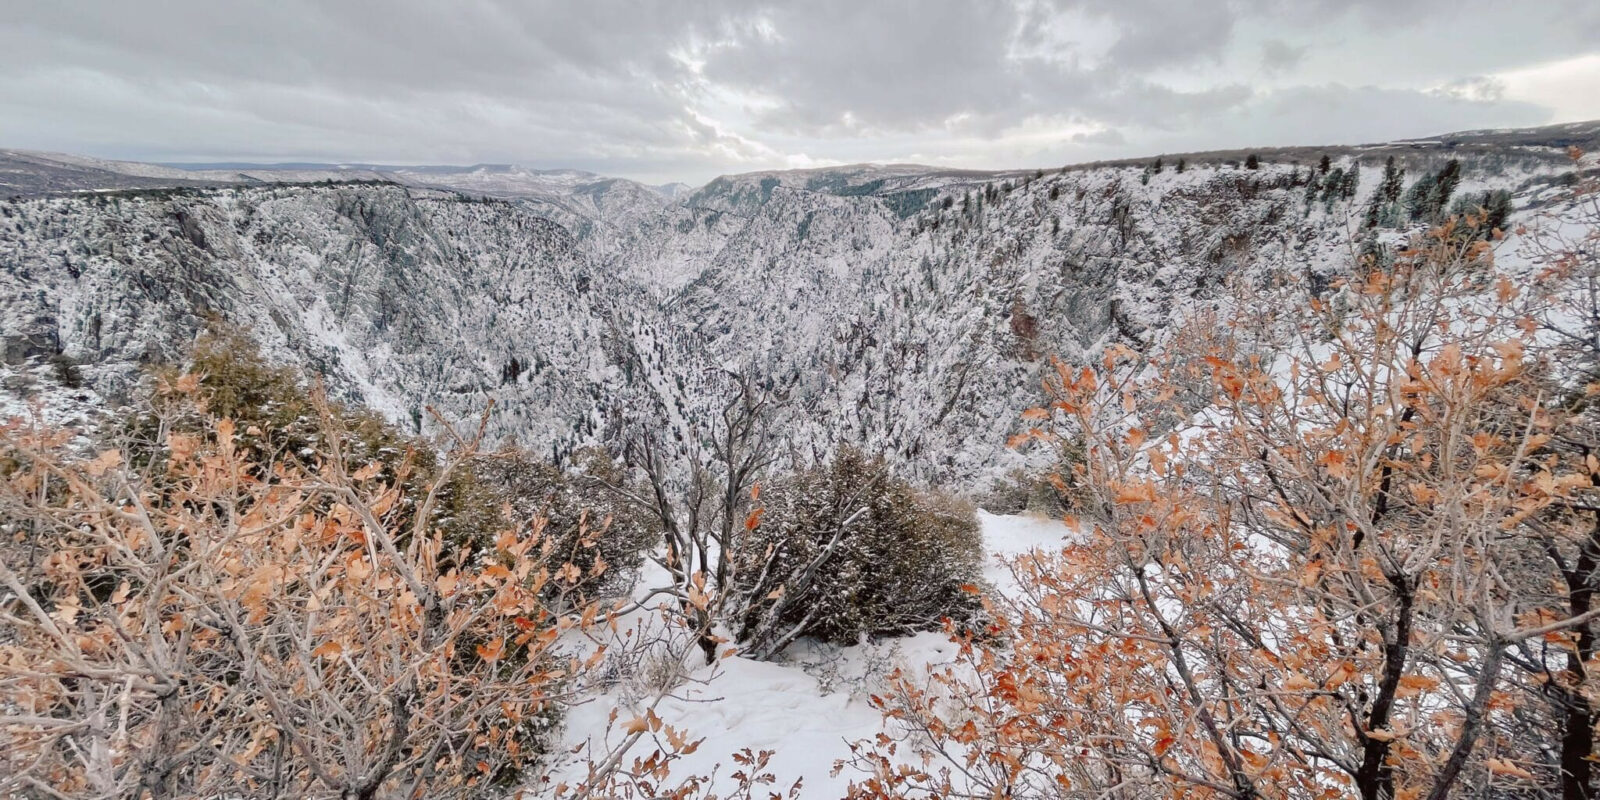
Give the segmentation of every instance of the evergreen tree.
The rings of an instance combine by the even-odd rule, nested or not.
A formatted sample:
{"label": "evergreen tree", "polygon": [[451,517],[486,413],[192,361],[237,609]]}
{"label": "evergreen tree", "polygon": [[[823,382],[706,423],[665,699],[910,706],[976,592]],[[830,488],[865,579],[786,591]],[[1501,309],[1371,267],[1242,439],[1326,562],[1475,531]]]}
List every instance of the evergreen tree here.
{"label": "evergreen tree", "polygon": [[1352,200],[1356,195],[1359,184],[1360,162],[1353,162],[1348,170],[1344,172],[1338,186],[1339,196],[1345,200]]}
{"label": "evergreen tree", "polygon": [[1435,175],[1425,174],[1415,182],[1407,192],[1404,198],[1404,205],[1408,218],[1412,221],[1425,220],[1430,218],[1434,212],[1432,204],[1437,195],[1435,188],[1436,180]]}
{"label": "evergreen tree", "polygon": [[1186,169],[1186,159],[1180,157],[1178,160],[1175,168],[1177,173],[1183,173]]}
{"label": "evergreen tree", "polygon": [[1459,159],[1451,159],[1438,173],[1425,176],[1417,181],[1407,194],[1405,203],[1410,220],[1436,223],[1442,220],[1450,199],[1461,179],[1461,165]]}
{"label": "evergreen tree", "polygon": [[1163,162],[1162,158],[1158,156],[1153,163],[1152,170],[1154,174],[1160,174],[1163,169]]}
{"label": "evergreen tree", "polygon": [[1257,170],[1260,168],[1260,161],[1257,154],[1251,153],[1247,158],[1245,164],[1246,169]]}
{"label": "evergreen tree", "polygon": [[1435,196],[1430,203],[1435,218],[1442,215],[1461,179],[1461,162],[1457,159],[1451,159],[1437,175],[1434,187]]}
{"label": "evergreen tree", "polygon": [[1390,156],[1386,160],[1383,175],[1369,205],[1365,224],[1369,227],[1393,227],[1399,223],[1399,205],[1404,189],[1404,169],[1397,166],[1394,157]]}
{"label": "evergreen tree", "polygon": [[1375,194],[1372,201],[1368,203],[1363,217],[1362,228],[1370,230],[1379,227],[1382,222],[1383,206],[1378,198]]}
{"label": "evergreen tree", "polygon": [[1325,175],[1331,170],[1331,161],[1328,155],[1325,154],[1321,156],[1318,167],[1318,174]]}
{"label": "evergreen tree", "polygon": [[1463,229],[1469,231],[1478,238],[1491,238],[1496,230],[1503,230],[1512,210],[1511,195],[1509,191],[1501,189],[1459,196],[1449,210],[1449,216],[1461,221]]}
{"label": "evergreen tree", "polygon": [[1404,178],[1404,170],[1396,165],[1394,157],[1390,156],[1386,161],[1383,177],[1378,192],[1380,199],[1386,203],[1393,203],[1398,202],[1403,192]]}
{"label": "evergreen tree", "polygon": [[1510,191],[1503,189],[1498,189],[1486,193],[1484,204],[1486,215],[1485,227],[1490,230],[1504,230],[1512,211],[1512,197]]}
{"label": "evergreen tree", "polygon": [[1322,198],[1325,210],[1331,213],[1335,201],[1343,196],[1343,189],[1346,179],[1346,171],[1339,167],[1334,167],[1323,180]]}

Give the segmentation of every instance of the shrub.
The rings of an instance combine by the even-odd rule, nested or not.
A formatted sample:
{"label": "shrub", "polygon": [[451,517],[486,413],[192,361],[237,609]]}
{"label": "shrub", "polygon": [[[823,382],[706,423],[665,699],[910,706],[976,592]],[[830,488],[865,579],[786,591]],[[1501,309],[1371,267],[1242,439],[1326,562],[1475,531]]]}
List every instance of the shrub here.
{"label": "shrub", "polygon": [[940,627],[944,620],[971,621],[979,606],[972,588],[980,579],[982,541],[972,505],[936,493],[918,490],[892,475],[884,461],[847,448],[830,463],[790,476],[759,496],[765,506],[736,545],[734,591],[743,601],[737,622],[739,640],[755,657],[771,657],[800,635],[831,641],[854,642],[873,634],[903,634]]}
{"label": "shrub", "polygon": [[187,364],[155,366],[133,413],[110,434],[133,466],[159,475],[173,454],[169,443],[172,434],[207,435],[217,418],[231,420],[235,431],[233,445],[256,471],[264,473],[284,463],[311,469],[335,451],[349,463],[372,463],[383,479],[393,482],[399,493],[394,513],[408,516],[417,507],[441,466],[433,445],[403,434],[376,412],[330,400],[294,369],[268,364],[247,331],[214,320],[197,338]]}
{"label": "shrub", "polygon": [[[1026,554],[1011,564],[1019,591],[989,598],[989,641],[959,640],[957,659],[927,676],[902,676],[873,700],[894,724],[879,740],[856,745],[851,763],[867,772],[850,797],[1101,797],[1133,791],[1137,797],[1593,797],[1596,645],[1590,588],[1597,583],[1592,553],[1600,540],[1592,512],[1600,476],[1594,415],[1561,404],[1563,383],[1593,397],[1600,385],[1573,364],[1594,363],[1592,337],[1572,336],[1556,320],[1593,319],[1595,261],[1582,249],[1550,246],[1564,266],[1523,282],[1520,271],[1495,273],[1490,244],[1452,240],[1447,225],[1408,246],[1383,269],[1366,264],[1350,277],[1348,311],[1318,302],[1308,281],[1252,294],[1218,324],[1204,317],[1147,353],[1111,348],[1098,366],[1059,370],[1048,407],[1031,414],[1090,442],[1083,474],[1096,514],[1062,550]],[[1144,425],[1186,408],[1188,429],[1165,435]],[[1179,401],[1198,374],[1211,384],[1201,403]],[[1539,338],[1550,330],[1568,344],[1555,351]]]}
{"label": "shrub", "polygon": [[1085,455],[1081,439],[1067,438],[1052,445],[1055,451],[1052,456],[1055,463],[1044,469],[1014,469],[994,481],[978,503],[986,510],[995,514],[1016,514],[1029,513],[1052,517],[1058,517],[1079,511],[1086,500],[1081,473]]}
{"label": "shrub", "polygon": [[[403,783],[436,796],[485,796],[524,782],[560,718],[560,701],[583,677],[553,662],[557,628],[604,620],[589,602],[615,590],[637,569],[656,531],[603,487],[621,472],[603,452],[582,452],[569,472],[520,453],[481,454],[471,437],[457,437],[453,453],[403,434],[376,413],[331,401],[292,370],[267,364],[246,332],[214,323],[198,338],[187,367],[157,366],[130,416],[106,434],[113,447],[87,465],[62,450],[63,435],[0,425],[0,519],[29,520],[0,530],[20,537],[0,561],[0,595],[25,585],[34,604],[24,610],[1,605],[0,662],[0,709],[28,708],[40,722],[11,731],[16,746],[0,756],[0,791],[44,785],[70,796],[146,792],[150,795],[389,795]],[[107,703],[146,752],[136,757],[84,721],[107,713]],[[68,757],[73,748],[106,756],[88,764]]]}
{"label": "shrub", "polygon": [[[236,427],[235,445],[261,466],[281,461],[313,463],[326,456],[328,427],[321,415],[330,415],[346,459],[374,464],[382,478],[395,482],[400,493],[394,511],[405,519],[425,501],[442,465],[431,445],[403,434],[373,411],[324,400],[321,411],[295,369],[268,364],[246,331],[214,321],[197,339],[186,370],[168,366],[157,370],[148,406],[127,425],[130,456],[138,463],[165,461],[167,434],[205,432],[208,417],[230,418]],[[499,535],[529,520],[540,519],[540,541],[546,557],[562,556],[583,574],[575,585],[560,588],[575,600],[615,592],[642,563],[644,549],[654,542],[657,530],[644,515],[619,501],[602,483],[620,483],[621,471],[603,451],[580,451],[569,473],[521,451],[476,454],[454,468],[440,486],[432,522],[440,526],[449,546],[441,556],[440,568],[467,568],[474,554],[484,559],[494,552]]]}
{"label": "shrub", "polygon": [[569,471],[519,451],[480,455],[463,464],[442,492],[440,524],[452,546],[470,553],[490,553],[497,534],[510,528],[515,519],[541,519],[541,544],[546,556],[574,566],[582,573],[574,584],[561,589],[592,599],[625,591],[644,559],[644,552],[660,539],[659,525],[638,507],[624,501],[608,488],[624,481],[621,467],[603,450],[589,449],[578,452]]}
{"label": "shrub", "polygon": [[[99,797],[485,797],[525,781],[524,770],[538,761],[574,675],[555,651],[562,630],[595,621],[550,585],[574,586],[568,565],[540,544],[538,519],[520,520],[493,543],[495,557],[479,569],[442,568],[443,538],[430,522],[437,489],[471,454],[471,441],[420,478],[403,455],[397,477],[378,459],[353,457],[344,444],[362,441],[314,394],[321,444],[296,462],[265,463],[239,443],[237,424],[202,411],[201,381],[189,376],[166,401],[186,430],[167,429],[161,457],[134,462],[116,448],[90,460],[73,455],[70,434],[30,429],[17,421],[0,425],[0,519],[13,520],[39,558],[0,558],[0,584],[12,599],[0,604],[0,697],[8,745],[0,754],[0,796]],[[423,499],[414,510],[401,507],[407,484]]]}

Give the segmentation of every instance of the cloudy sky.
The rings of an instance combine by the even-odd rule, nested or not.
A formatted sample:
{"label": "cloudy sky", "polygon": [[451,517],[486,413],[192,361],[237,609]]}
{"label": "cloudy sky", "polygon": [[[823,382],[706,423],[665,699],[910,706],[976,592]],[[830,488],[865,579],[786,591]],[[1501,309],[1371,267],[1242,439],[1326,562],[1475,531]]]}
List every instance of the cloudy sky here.
{"label": "cloudy sky", "polygon": [[605,0],[5,0],[0,11],[0,146],[150,161],[358,161],[384,163],[516,163],[539,167],[575,167],[646,180],[700,183],[720,173],[865,161],[906,161],[976,167],[1028,167],[1207,148],[1376,141],[1472,128],[1518,126],[1600,118],[1600,2],[1585,0],[864,0],[624,2]]}

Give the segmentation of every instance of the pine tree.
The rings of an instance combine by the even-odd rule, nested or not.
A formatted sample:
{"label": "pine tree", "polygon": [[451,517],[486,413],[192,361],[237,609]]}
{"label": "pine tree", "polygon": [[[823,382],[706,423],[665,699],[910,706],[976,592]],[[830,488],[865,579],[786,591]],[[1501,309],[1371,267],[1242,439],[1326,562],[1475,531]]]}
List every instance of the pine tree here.
{"label": "pine tree", "polygon": [[[1458,197],[1449,210],[1449,216],[1455,218],[1463,223],[1460,228],[1479,238],[1487,239],[1493,236],[1495,230],[1503,230],[1512,210],[1510,191],[1503,189],[1470,194]],[[1474,224],[1470,225],[1466,224],[1469,220]]]}
{"label": "pine tree", "polygon": [[1396,203],[1402,195],[1404,182],[1404,170],[1396,165],[1394,157],[1390,156],[1386,161],[1383,177],[1378,191],[1380,199],[1386,203]]}
{"label": "pine tree", "polygon": [[1399,209],[1398,205],[1404,190],[1404,169],[1397,166],[1394,156],[1390,156],[1386,159],[1383,175],[1369,205],[1366,221],[1367,227],[1391,227],[1399,223]]}
{"label": "pine tree", "polygon": [[1339,184],[1339,194],[1342,200],[1350,200],[1355,197],[1359,184],[1359,177],[1360,167],[1359,162],[1353,162],[1348,170],[1344,172],[1343,177]]}
{"label": "pine tree", "polygon": [[1176,167],[1176,172],[1181,174],[1181,173],[1185,172],[1187,166],[1186,159],[1180,157],[1177,162]]}
{"label": "pine tree", "polygon": [[1152,168],[1152,172],[1155,174],[1160,174],[1163,169],[1163,162],[1162,158],[1158,156],[1153,163]]}
{"label": "pine tree", "polygon": [[1319,174],[1325,175],[1331,170],[1331,161],[1329,155],[1323,154],[1319,162],[1318,169]]}
{"label": "pine tree", "polygon": [[1457,159],[1451,159],[1438,174],[1435,181],[1434,190],[1435,194],[1430,203],[1435,218],[1442,215],[1461,179],[1461,162]]}
{"label": "pine tree", "polygon": [[1245,164],[1246,169],[1257,170],[1260,168],[1260,161],[1258,155],[1252,152],[1247,158]]}
{"label": "pine tree", "polygon": [[1484,205],[1486,213],[1485,227],[1490,230],[1504,229],[1512,210],[1512,197],[1510,191],[1503,189],[1498,189],[1486,193]]}
{"label": "pine tree", "polygon": [[1362,227],[1369,230],[1377,228],[1381,224],[1383,211],[1383,206],[1375,194],[1372,201],[1368,203],[1363,219]]}
{"label": "pine tree", "polygon": [[1335,201],[1343,196],[1343,187],[1346,180],[1346,173],[1341,167],[1334,167],[1323,180],[1322,198],[1325,210],[1331,213]]}
{"label": "pine tree", "polygon": [[1422,221],[1434,223],[1442,220],[1450,199],[1461,179],[1461,165],[1459,159],[1452,159],[1435,175],[1426,175],[1415,183],[1406,196],[1406,206],[1409,217],[1414,221]]}
{"label": "pine tree", "polygon": [[1433,213],[1432,203],[1437,194],[1435,189],[1436,179],[1434,175],[1426,174],[1417,180],[1406,193],[1404,200],[1404,204],[1408,218],[1413,221],[1429,219]]}

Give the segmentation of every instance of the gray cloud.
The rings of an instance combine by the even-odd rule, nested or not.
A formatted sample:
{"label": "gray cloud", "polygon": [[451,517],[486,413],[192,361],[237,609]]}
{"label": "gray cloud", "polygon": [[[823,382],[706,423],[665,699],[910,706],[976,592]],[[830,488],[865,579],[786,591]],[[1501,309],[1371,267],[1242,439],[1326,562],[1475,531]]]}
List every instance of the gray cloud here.
{"label": "gray cloud", "polygon": [[1116,21],[1122,34],[1107,55],[1116,66],[1137,69],[1142,68],[1184,66],[1203,59],[1218,60],[1231,41],[1236,20],[1235,10],[1227,3],[1206,2],[1176,3],[1159,0],[1104,0],[1091,4]]}
{"label": "gray cloud", "polygon": [[1470,101],[1489,102],[1499,101],[1504,97],[1506,90],[1504,81],[1488,76],[1474,76],[1456,80],[1434,90],[1433,93],[1441,96]]}
{"label": "gray cloud", "polygon": [[[1482,127],[1534,125],[1546,121],[1548,114],[1543,109],[1520,103],[1475,101],[1433,92],[1365,86],[1355,87],[1338,84],[1299,86],[1266,94],[1242,109],[1214,120],[1214,127],[1196,140],[1206,148],[1369,143],[1386,139],[1410,138]],[[1371,119],[1389,120],[1382,137],[1372,135]]]}
{"label": "gray cloud", "polygon": [[1269,74],[1278,74],[1290,71],[1300,64],[1309,48],[1305,46],[1293,46],[1279,39],[1269,39],[1261,45],[1261,63],[1264,70]]}
{"label": "gray cloud", "polygon": [[1096,145],[1120,145],[1126,143],[1126,139],[1118,129],[1107,128],[1099,131],[1074,133],[1070,138],[1072,142],[1081,144]]}
{"label": "gray cloud", "polygon": [[12,0],[0,17],[0,145],[155,160],[349,160],[423,162],[513,161],[538,166],[574,166],[654,180],[703,180],[718,173],[829,160],[924,158],[982,166],[1253,143],[1385,138],[1457,127],[1540,122],[1542,111],[1495,93],[1492,72],[1595,51],[1600,12],[1583,0],[1543,3],[1483,26],[1488,0],[1362,0],[1305,4],[1271,0],[932,0],[653,3],[539,0],[286,0],[123,2],[112,0]]}

